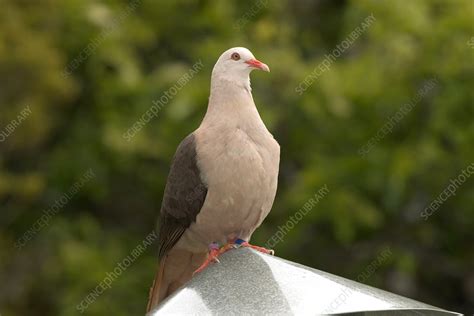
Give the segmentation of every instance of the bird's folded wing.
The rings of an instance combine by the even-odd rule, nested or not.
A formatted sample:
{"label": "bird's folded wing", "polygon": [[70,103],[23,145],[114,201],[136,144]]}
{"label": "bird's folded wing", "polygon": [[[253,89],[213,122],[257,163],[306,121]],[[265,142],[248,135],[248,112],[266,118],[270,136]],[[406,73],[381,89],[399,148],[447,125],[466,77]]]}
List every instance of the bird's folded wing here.
{"label": "bird's folded wing", "polygon": [[201,179],[200,171],[196,162],[197,160],[196,143],[194,134],[190,134],[180,143],[174,157],[164,193],[162,205],[158,222],[159,236],[159,258],[161,258],[174,246],[185,231],[195,220],[203,205],[207,194],[207,188]]}

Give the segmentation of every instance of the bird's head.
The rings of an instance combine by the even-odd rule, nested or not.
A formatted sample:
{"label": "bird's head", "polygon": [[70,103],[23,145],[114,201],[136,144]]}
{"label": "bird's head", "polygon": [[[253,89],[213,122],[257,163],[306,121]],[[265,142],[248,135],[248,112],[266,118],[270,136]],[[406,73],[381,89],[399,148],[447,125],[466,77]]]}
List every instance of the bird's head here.
{"label": "bird's head", "polygon": [[249,75],[252,70],[257,69],[269,72],[270,70],[268,66],[255,58],[251,51],[243,47],[234,47],[226,51],[220,56],[213,69],[212,76],[214,80],[223,80],[240,85],[249,86]]}

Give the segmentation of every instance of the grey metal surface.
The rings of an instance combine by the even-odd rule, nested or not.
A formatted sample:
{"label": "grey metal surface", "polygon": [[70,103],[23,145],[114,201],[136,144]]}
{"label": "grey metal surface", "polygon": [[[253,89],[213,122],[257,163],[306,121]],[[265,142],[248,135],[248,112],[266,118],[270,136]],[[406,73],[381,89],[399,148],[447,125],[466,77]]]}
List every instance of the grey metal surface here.
{"label": "grey metal surface", "polygon": [[451,312],[340,277],[279,258],[259,253],[246,248],[229,251],[221,256],[219,264],[214,264],[196,276],[148,315],[152,316],[167,315],[323,315],[327,314],[338,315],[459,315],[458,313]]}

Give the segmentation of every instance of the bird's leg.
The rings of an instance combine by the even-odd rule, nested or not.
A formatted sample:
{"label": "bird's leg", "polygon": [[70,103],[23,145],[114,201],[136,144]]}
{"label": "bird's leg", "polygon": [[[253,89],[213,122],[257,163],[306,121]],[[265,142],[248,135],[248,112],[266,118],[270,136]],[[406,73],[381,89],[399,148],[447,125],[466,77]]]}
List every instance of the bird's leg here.
{"label": "bird's leg", "polygon": [[232,248],[245,247],[251,248],[263,253],[267,254],[274,255],[274,250],[270,249],[266,249],[266,248],[253,245],[252,246],[249,242],[239,238],[238,238],[233,241],[234,247]]}
{"label": "bird's leg", "polygon": [[235,248],[246,247],[251,248],[263,253],[273,255],[275,250],[268,249],[250,244],[250,243],[242,239],[238,238],[230,239],[227,244],[219,248],[218,244],[214,242],[209,245],[209,252],[207,258],[203,264],[196,270],[192,273],[195,274],[203,271],[207,266],[213,262],[219,263],[218,256],[230,250]]}
{"label": "bird's leg", "polygon": [[226,244],[219,249],[220,254],[222,254],[232,249],[240,247],[240,245],[236,244],[237,238],[233,238],[233,239],[228,240],[227,244]]}
{"label": "bird's leg", "polygon": [[208,255],[206,259],[202,265],[196,270],[194,271],[193,275],[202,271],[210,264],[213,262],[219,262],[218,257],[220,253],[219,245],[216,243],[214,242],[209,245],[209,250]]}

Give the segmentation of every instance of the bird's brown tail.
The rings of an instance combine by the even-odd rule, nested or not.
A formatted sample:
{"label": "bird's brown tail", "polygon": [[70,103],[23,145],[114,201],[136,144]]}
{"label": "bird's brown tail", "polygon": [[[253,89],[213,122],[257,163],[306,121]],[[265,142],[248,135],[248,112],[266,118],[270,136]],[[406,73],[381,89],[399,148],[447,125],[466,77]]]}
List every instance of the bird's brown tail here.
{"label": "bird's brown tail", "polygon": [[193,253],[185,250],[173,249],[160,260],[153,284],[150,290],[147,308],[147,313],[154,309],[157,305],[181,286],[192,278],[194,271],[205,261],[207,254],[205,253]]}
{"label": "bird's brown tail", "polygon": [[155,306],[159,304],[159,302],[163,299],[163,295],[160,296],[160,293],[164,270],[166,258],[165,256],[158,264],[158,268],[157,271],[155,275],[155,278],[149,292],[149,297],[146,311],[147,313],[151,311]]}

